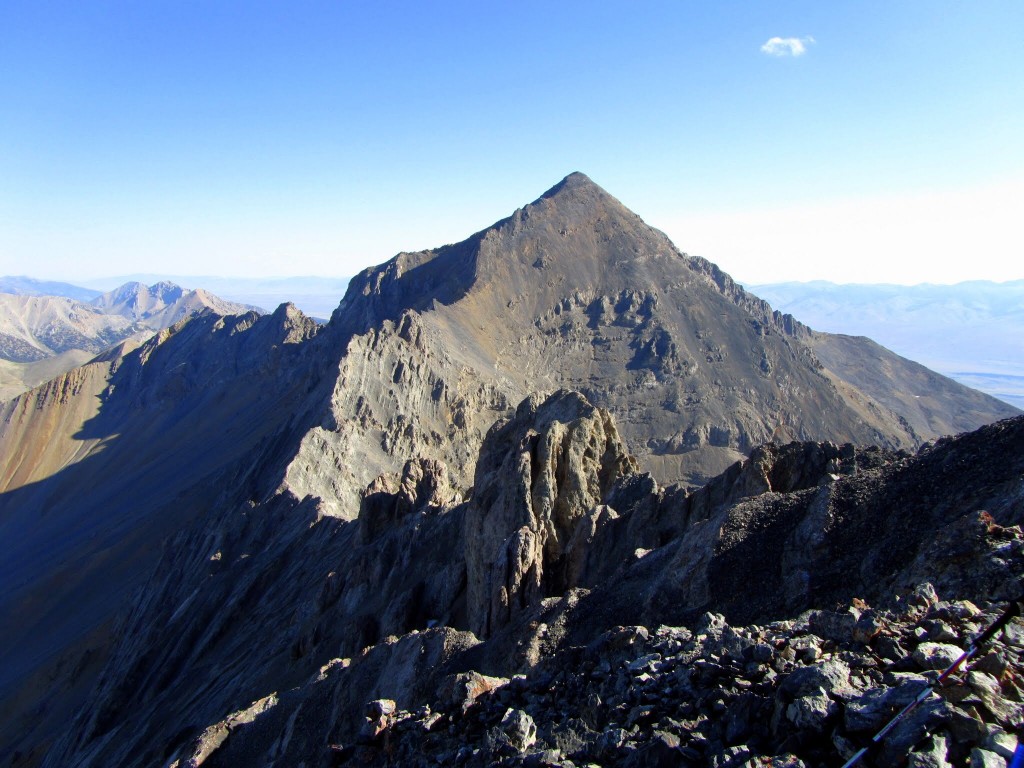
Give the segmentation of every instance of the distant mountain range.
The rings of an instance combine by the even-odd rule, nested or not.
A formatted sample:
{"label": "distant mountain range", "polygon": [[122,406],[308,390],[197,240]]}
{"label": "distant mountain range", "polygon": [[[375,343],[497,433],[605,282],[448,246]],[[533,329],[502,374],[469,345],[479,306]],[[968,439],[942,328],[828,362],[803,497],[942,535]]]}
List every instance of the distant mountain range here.
{"label": "distant mountain range", "polygon": [[[1019,407],[1024,407],[1024,280],[1001,283],[974,281],[950,285],[837,284],[823,281],[752,284],[746,288],[782,312],[793,315],[812,328],[834,334],[866,336],[905,356],[956,380]],[[248,278],[139,274],[86,282],[88,288],[19,278],[39,286],[40,291],[75,297],[71,291],[99,295],[97,289],[132,281],[154,283],[167,280],[183,286],[199,286],[226,299],[271,310],[282,303],[291,302],[307,315],[320,320],[330,317],[344,293],[350,278],[308,276],[284,278]],[[62,293],[43,286],[66,286]]]}
{"label": "distant mountain range", "polygon": [[0,293],[29,296],[62,296],[82,302],[87,302],[101,295],[102,291],[64,282],[40,280],[23,276],[5,276],[0,278]]}
{"label": "distant mountain range", "polygon": [[776,309],[794,315],[816,330],[868,337],[901,354],[965,384],[1024,409],[1024,280],[1000,283],[973,281],[950,285],[921,284],[913,286],[848,284],[842,285],[822,281],[751,285],[749,290],[768,301]]}
{"label": "distant mountain range", "polygon": [[159,274],[146,273],[126,275],[99,280],[83,281],[91,289],[101,288],[105,290],[126,282],[143,282],[150,284],[161,281],[169,281],[182,286],[193,288],[200,287],[225,299],[240,303],[264,308],[269,311],[284,303],[292,303],[308,316],[322,320],[331,316],[344,294],[349,281],[347,277],[300,276],[273,278],[258,278]]}
{"label": "distant mountain range", "polygon": [[8,399],[61,373],[84,363],[100,352],[123,342],[138,343],[159,330],[207,310],[222,315],[245,313],[254,308],[222,299],[202,289],[187,290],[167,281],[148,286],[137,282],[127,283],[107,293],[100,293],[65,283],[42,281],[21,277],[0,277],[0,400]]}

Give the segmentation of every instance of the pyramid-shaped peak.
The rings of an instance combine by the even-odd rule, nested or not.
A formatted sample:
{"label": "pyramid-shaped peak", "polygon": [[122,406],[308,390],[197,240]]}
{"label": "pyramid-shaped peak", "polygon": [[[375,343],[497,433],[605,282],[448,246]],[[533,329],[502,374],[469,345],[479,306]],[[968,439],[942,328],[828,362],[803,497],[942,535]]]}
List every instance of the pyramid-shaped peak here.
{"label": "pyramid-shaped peak", "polygon": [[564,194],[582,194],[589,195],[596,194],[608,196],[608,193],[585,174],[578,171],[569,174],[543,194],[540,199],[549,199],[556,198]]}

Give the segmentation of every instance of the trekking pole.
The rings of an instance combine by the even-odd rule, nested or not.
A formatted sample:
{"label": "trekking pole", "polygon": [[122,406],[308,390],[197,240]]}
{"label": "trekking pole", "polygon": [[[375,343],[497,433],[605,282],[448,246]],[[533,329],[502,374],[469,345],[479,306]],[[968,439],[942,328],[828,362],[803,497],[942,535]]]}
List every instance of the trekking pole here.
{"label": "trekking pole", "polygon": [[1018,735],[1018,744],[1008,768],[1024,768],[1024,741]]}
{"label": "trekking pole", "polygon": [[[961,654],[936,680],[930,683],[908,704],[889,721],[872,739],[868,746],[862,748],[851,757],[841,768],[850,768],[872,749],[876,748],[897,723],[912,711],[933,692],[936,687],[942,683],[962,665],[976,654],[980,648],[991,640],[1012,618],[1020,614],[1020,607],[1017,600],[1011,602],[1004,612],[986,629],[973,640],[968,649]],[[1013,759],[1012,768],[1024,768],[1024,752],[1019,745]]]}

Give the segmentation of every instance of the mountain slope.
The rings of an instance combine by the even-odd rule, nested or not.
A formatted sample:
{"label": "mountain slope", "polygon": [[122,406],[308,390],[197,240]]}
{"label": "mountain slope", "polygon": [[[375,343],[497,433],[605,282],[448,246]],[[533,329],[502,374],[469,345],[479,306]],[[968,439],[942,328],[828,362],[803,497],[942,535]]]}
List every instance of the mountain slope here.
{"label": "mountain slope", "polygon": [[[765,448],[696,492],[657,487],[626,452],[612,418],[575,393],[561,391],[548,398],[530,398],[491,431],[482,449],[471,499],[463,503],[441,464],[419,461],[374,485],[354,523],[317,517],[311,505],[282,497],[245,513],[197,520],[170,541],[153,576],[116,633],[121,637],[98,691],[46,760],[46,765],[336,764],[346,754],[375,765],[390,765],[389,746],[364,729],[368,701],[390,699],[425,723],[408,735],[409,763],[417,765],[427,732],[431,750],[457,749],[468,740],[483,751],[469,764],[518,764],[463,717],[475,698],[525,672],[539,691],[557,690],[557,680],[602,680],[617,673],[597,668],[602,655],[648,635],[622,626],[692,626],[697,631],[749,623],[750,640],[706,659],[695,674],[713,664],[742,670],[749,659],[739,651],[764,639],[765,625],[816,608],[819,614],[769,626],[781,636],[768,656],[814,646],[808,665],[842,639],[844,664],[882,654],[910,659],[908,652],[886,646],[867,604],[881,607],[930,578],[945,599],[1005,600],[1019,594],[1024,552],[1020,503],[1024,419],[1004,422],[931,448],[917,456],[808,442]],[[750,748],[782,750],[787,734],[789,751],[825,750],[824,762],[834,763],[839,741],[808,738],[815,728],[804,719],[767,717],[779,738]],[[969,750],[1005,721],[962,712],[957,740]],[[693,691],[679,677],[657,697],[638,702],[661,708]],[[736,696],[728,695],[712,720],[746,722]],[[582,699],[549,716],[542,739],[555,743],[551,730],[585,705]],[[720,737],[691,740],[706,762],[726,749]],[[774,673],[753,690],[774,697],[794,688]],[[614,722],[634,713],[599,700],[585,704]],[[836,701],[856,712],[852,699],[876,695],[863,680]],[[583,676],[571,659],[584,648],[599,656]],[[701,724],[661,726],[684,738]],[[652,735],[643,725],[620,738],[641,741]],[[851,638],[862,612],[865,618],[859,646]],[[853,600],[858,612],[830,613]],[[777,671],[795,675],[799,665],[784,665]],[[908,624],[900,633],[919,643]],[[639,652],[627,660],[643,670]]]}
{"label": "mountain slope", "polygon": [[[130,282],[111,292],[97,296],[87,303],[60,296],[0,293],[0,362],[3,379],[0,383],[0,400],[6,400],[82,363],[98,353],[126,340],[139,343],[154,331],[169,327],[182,319],[207,311],[220,315],[243,314],[252,308],[223,300],[201,289],[186,290],[169,283],[158,283],[150,287]],[[17,287],[25,283],[43,289],[51,284],[25,279],[18,280]]]}
{"label": "mountain slope", "polygon": [[293,405],[308,394],[309,374],[316,366],[304,341],[316,334],[316,324],[284,305],[275,314],[261,317],[254,313],[224,318],[205,313],[160,332],[133,352],[115,351],[0,406],[0,439],[6,492],[0,495],[0,535],[8,544],[0,570],[0,647],[6,660],[0,673],[0,712],[35,712],[26,723],[5,719],[2,743],[52,729],[76,710],[104,661],[117,610],[144,578],[163,539],[198,515],[268,493],[257,470],[277,448],[273,438],[296,416]]}
{"label": "mountain slope", "polygon": [[997,416],[1008,417],[1017,412],[1016,408],[1006,406],[991,396],[968,388],[917,363],[901,357],[868,338],[814,332],[807,341],[826,369],[826,373],[851,384],[885,407],[900,415],[918,435],[931,437],[969,431]]}
{"label": "mountain slope", "polygon": [[31,363],[18,363],[0,359],[0,401],[9,400],[55,377],[61,373],[85,364],[95,355],[91,352],[75,349]]}
{"label": "mountain slope", "polygon": [[35,362],[76,349],[97,353],[135,334],[145,330],[126,317],[108,315],[100,309],[64,297],[0,294],[0,357],[13,362]]}
{"label": "mountain slope", "polygon": [[836,333],[867,336],[889,348],[969,386],[976,387],[1020,408],[1024,403],[1024,280],[999,283],[976,281],[950,285],[840,285],[817,281],[750,286],[752,290],[783,311],[794,314],[816,329]]}
{"label": "mountain slope", "polygon": [[[645,496],[658,483],[695,483],[719,473],[762,442],[795,438],[912,448],[927,438],[909,420],[820,363],[808,329],[743,291],[711,263],[685,255],[582,174],[573,174],[532,204],[460,244],[400,256],[353,279],[330,324],[322,329],[288,306],[270,316],[198,317],[179,324],[132,352],[116,354],[15,399],[0,411],[0,456],[18,458],[0,490],[0,534],[10,547],[0,573],[0,651],[8,661],[0,682],[0,739],[39,759],[47,744],[99,684],[91,722],[64,736],[60,750],[83,766],[105,742],[128,736],[127,711],[150,712],[159,731],[171,711],[193,723],[212,722],[243,696],[308,680],[309,661],[280,667],[281,654],[324,659],[324,636],[349,654],[392,633],[439,620],[462,630],[483,615],[477,586],[470,606],[465,574],[446,546],[457,540],[467,508],[456,505],[474,482],[487,433],[535,391],[573,387],[609,412],[596,421],[619,424],[579,452],[586,467],[605,454],[620,475],[632,474],[628,452],[655,475],[629,487]],[[550,483],[561,484],[574,465],[562,463],[557,446],[573,435],[554,430],[549,443]],[[374,539],[395,525],[418,529],[421,514],[440,516],[437,527],[407,540]],[[953,386],[920,405],[950,420],[964,391]],[[566,553],[568,522],[554,536],[520,540],[524,558],[539,547]],[[263,622],[285,622],[266,649],[265,663],[248,665]],[[602,504],[610,480],[599,475],[594,490],[584,483],[577,497]],[[345,594],[338,625],[322,625],[320,604],[333,604]],[[982,400],[976,417],[981,423],[1007,412]],[[142,752],[158,761],[175,744],[153,742]],[[563,574],[540,583],[542,594],[573,582]],[[880,369],[871,380],[883,393],[893,372]],[[276,606],[273,620],[255,610],[262,599]],[[117,616],[137,589],[131,613]],[[133,617],[154,623],[144,633]]]}
{"label": "mountain slope", "polygon": [[101,291],[57,281],[51,281],[39,280],[23,276],[5,276],[0,278],[0,293],[33,296],[59,296],[86,303],[100,295]]}
{"label": "mountain slope", "polygon": [[[531,205],[462,243],[431,251],[401,254],[391,261],[354,277],[332,323],[353,334],[408,315],[421,327],[428,347],[445,349],[461,365],[488,377],[513,403],[536,389],[577,388],[615,415],[631,447],[662,481],[707,479],[763,441],[774,439],[823,439],[911,447],[940,433],[915,427],[839,374],[826,375],[812,349],[810,330],[741,289],[711,263],[680,253],[669,241],[583,175],[574,173]],[[930,391],[938,413],[964,410],[958,397],[968,390],[952,385],[940,395]],[[970,427],[1018,412],[994,400],[983,398],[982,414]],[[927,418],[914,418],[916,426],[927,427]]]}
{"label": "mountain slope", "polygon": [[92,299],[91,304],[109,315],[119,315],[154,329],[169,327],[187,316],[210,310],[219,315],[241,314],[257,308],[222,299],[201,288],[189,290],[164,280],[149,286],[133,281]]}
{"label": "mountain slope", "polygon": [[137,274],[117,278],[122,282],[144,282],[148,285],[167,281],[184,286],[201,286],[206,290],[228,300],[252,306],[275,307],[283,303],[292,303],[308,316],[326,319],[330,316],[345,292],[349,277],[297,276],[270,278],[246,277],[227,277],[208,275],[178,275],[166,274]]}

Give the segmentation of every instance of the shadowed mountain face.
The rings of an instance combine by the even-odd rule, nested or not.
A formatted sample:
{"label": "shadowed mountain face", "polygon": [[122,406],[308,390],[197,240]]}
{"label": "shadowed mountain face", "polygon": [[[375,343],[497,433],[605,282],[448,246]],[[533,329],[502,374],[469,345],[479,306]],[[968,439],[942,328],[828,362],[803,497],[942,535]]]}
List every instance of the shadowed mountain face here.
{"label": "shadowed mountain face", "polygon": [[[287,305],[269,316],[201,317],[176,325],[134,351],[116,351],[6,404],[0,414],[0,452],[5,459],[0,500],[0,537],[10,543],[0,575],[0,651],[7,660],[0,683],[0,741],[35,763],[77,710],[91,713],[62,736],[50,764],[161,763],[191,737],[188,728],[214,722],[248,695],[298,685],[316,665],[434,621],[453,627],[453,648],[467,630],[499,635],[543,600],[607,577],[626,554],[663,545],[682,530],[671,513],[650,537],[626,536],[622,549],[607,538],[608,572],[584,555],[587,525],[595,530],[647,498],[646,516],[660,508],[658,484],[698,482],[723,472],[760,443],[797,439],[912,449],[954,424],[974,427],[1016,411],[946,381],[907,404],[893,384],[930,386],[906,360],[890,355],[871,368],[872,348],[853,339],[847,359],[864,359],[865,370],[815,353],[833,343],[743,291],[711,263],[687,256],[582,174],[573,174],[532,204],[463,243],[397,257],[354,278],[330,324],[321,329]],[[471,487],[478,498],[502,499],[500,519],[534,527],[510,544],[505,530],[470,538],[503,547],[508,560],[533,566],[496,571],[478,558],[465,561],[445,548],[485,521],[488,510],[460,503]],[[669,495],[707,513],[736,495],[721,483],[702,501],[679,487]],[[529,398],[511,425],[488,430],[535,391],[574,389],[550,406]],[[131,760],[118,744],[132,731],[156,739]],[[284,622],[256,664],[250,651],[275,622]],[[392,527],[419,531],[419,514],[437,519],[421,534],[392,538]],[[145,713],[155,732],[126,724],[129,710]],[[520,478],[503,492],[483,470]],[[163,732],[177,721],[181,738]],[[110,306],[133,304],[113,295]]]}
{"label": "shadowed mountain face", "polygon": [[[898,619],[879,609],[928,580],[945,600],[1004,601],[1019,594],[1024,555],[1022,488],[1024,419],[1010,420],[932,447],[916,456],[816,442],[764,447],[698,491],[658,487],[630,458],[610,416],[576,393],[560,391],[547,398],[529,398],[488,434],[479,457],[472,498],[465,503],[443,464],[420,459],[371,485],[356,521],[317,517],[313,503],[281,495],[255,507],[197,519],[169,540],[150,579],[121,621],[110,662],[87,706],[53,746],[45,765],[394,765],[400,739],[404,765],[449,765],[468,743],[475,751],[468,765],[519,765],[531,742],[509,753],[480,727],[474,699],[498,717],[514,702],[536,718],[542,742],[582,757],[617,765],[652,738],[653,725],[698,749],[663,765],[709,764],[753,730],[761,735],[748,749],[755,754],[797,753],[832,765],[849,756],[830,732],[865,743],[884,708],[863,727],[851,719],[901,682],[849,673],[897,661],[900,673],[928,669],[920,627],[938,627],[937,616],[977,616],[973,604],[935,603],[935,590],[922,588],[923,606],[946,610],[914,629],[923,609]],[[1009,728],[1020,707],[1007,701],[1004,709],[972,709],[969,701],[935,716],[935,726],[953,729],[960,754]],[[695,627],[657,631],[694,644],[667,671],[638,649],[624,662],[614,650],[655,637],[654,627]],[[710,690],[720,675],[754,675],[756,699],[743,698],[744,688],[723,687],[716,708],[694,689],[711,663]],[[793,698],[814,694],[825,698],[817,719],[784,716]],[[985,668],[1018,671],[1023,665],[1007,639]],[[650,720],[604,746],[599,732],[618,723],[630,729],[641,705]],[[845,686],[819,694],[812,683],[837,668]],[[558,739],[556,729],[568,718],[583,718],[579,739]],[[597,699],[557,693],[586,681],[602,686]],[[727,634],[726,623],[751,625],[726,637],[708,637],[708,623]],[[892,768],[916,742],[890,744]],[[956,631],[944,624],[946,642],[977,631],[978,623]],[[772,672],[750,666],[751,649],[760,643],[759,658]],[[704,700],[708,712],[695,723],[687,719]],[[404,709],[406,732],[388,714]],[[547,698],[563,699],[553,711],[539,704]],[[527,677],[493,696],[517,673]]]}
{"label": "shadowed mountain face", "polygon": [[0,400],[7,400],[87,361],[98,353],[127,340],[138,344],[156,331],[203,312],[225,315],[245,313],[253,308],[221,299],[201,289],[185,290],[171,283],[162,282],[148,287],[140,283],[128,283],[110,292],[89,298],[88,303],[63,295],[43,295],[37,291],[48,289],[75,293],[74,286],[21,279],[3,278],[0,287],[12,292],[0,292]]}

